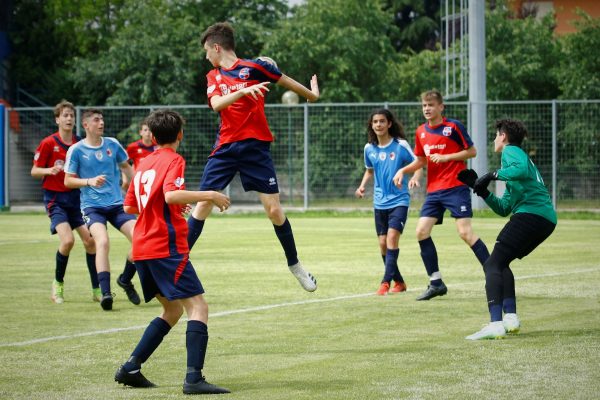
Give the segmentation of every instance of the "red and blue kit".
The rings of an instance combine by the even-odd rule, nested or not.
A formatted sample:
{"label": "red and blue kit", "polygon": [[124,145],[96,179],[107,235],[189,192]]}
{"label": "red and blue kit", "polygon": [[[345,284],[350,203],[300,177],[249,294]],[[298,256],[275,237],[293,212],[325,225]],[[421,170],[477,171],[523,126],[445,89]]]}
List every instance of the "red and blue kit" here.
{"label": "red and blue kit", "polygon": [[158,149],[141,161],[129,188],[123,205],[137,207],[139,215],[134,228],[132,251],[134,261],[162,258],[189,253],[187,238],[187,223],[182,214],[182,205],[168,205],[165,200],[165,193],[185,189],[184,178],[185,162],[183,158],[173,150],[168,148]]}
{"label": "red and blue kit", "polygon": [[42,182],[43,189],[59,192],[69,192],[72,190],[65,187],[64,182],[65,175],[63,170],[67,152],[71,145],[77,142],[81,139],[73,134],[72,144],[67,144],[63,142],[58,132],[57,132],[43,139],[36,150],[33,161],[33,165],[40,168],[50,168],[56,165],[62,169],[58,174],[45,176]]}
{"label": "red and blue kit", "polygon": [[133,163],[134,170],[137,170],[139,163],[156,149],[156,144],[154,143],[148,146],[144,144],[142,139],[140,139],[134,142],[133,142],[127,146],[126,151],[129,158]]}
{"label": "red and blue kit", "polygon": [[450,154],[465,150],[473,146],[473,143],[465,127],[460,121],[451,119],[443,118],[442,122],[435,126],[429,126],[428,122],[420,126],[416,130],[415,148],[414,152],[417,157],[427,157],[427,193],[453,188],[464,184],[457,179],[458,172],[466,168],[465,161],[451,161],[443,163],[434,163],[429,161],[430,154]]}
{"label": "red and blue kit", "polygon": [[[215,150],[223,144],[236,142],[251,138],[269,142],[273,141],[273,136],[269,128],[264,110],[264,97],[260,96],[256,100],[251,96],[244,96],[220,112],[220,124],[218,137],[215,146]],[[222,96],[262,82],[271,82],[276,83],[280,78],[282,74],[275,66],[265,61],[238,59],[230,69],[219,68],[211,70],[207,75],[207,92],[209,107],[213,96],[218,95]]]}

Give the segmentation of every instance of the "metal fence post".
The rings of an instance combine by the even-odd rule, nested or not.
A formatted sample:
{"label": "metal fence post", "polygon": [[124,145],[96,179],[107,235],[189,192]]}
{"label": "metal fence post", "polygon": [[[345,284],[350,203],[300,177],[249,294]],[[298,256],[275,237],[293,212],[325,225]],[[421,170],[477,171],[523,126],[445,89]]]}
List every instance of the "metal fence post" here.
{"label": "metal fence post", "polygon": [[552,202],[556,210],[557,204],[557,146],[558,148],[557,139],[557,104],[556,100],[552,100]]}
{"label": "metal fence post", "polygon": [[309,204],[308,199],[308,192],[309,188],[308,179],[309,181],[308,172],[308,148],[309,144],[308,129],[308,103],[304,103],[304,122],[303,120],[304,128],[304,201],[303,208],[305,212],[308,208]]}
{"label": "metal fence post", "polygon": [[5,106],[0,104],[0,209],[8,206],[8,164],[7,160],[8,156],[8,134],[9,130],[8,121],[8,112]]}

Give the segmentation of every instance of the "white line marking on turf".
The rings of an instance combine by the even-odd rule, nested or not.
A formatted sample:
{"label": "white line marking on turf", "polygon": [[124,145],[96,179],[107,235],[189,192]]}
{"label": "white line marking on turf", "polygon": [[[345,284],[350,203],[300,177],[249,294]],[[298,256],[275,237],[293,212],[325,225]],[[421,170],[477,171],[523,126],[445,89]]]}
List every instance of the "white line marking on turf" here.
{"label": "white line marking on turf", "polygon": [[[210,318],[216,318],[236,314],[260,311],[268,310],[277,308],[318,303],[329,302],[373,296],[373,292],[368,293],[340,296],[329,298],[306,300],[268,305],[218,312],[210,314]],[[146,328],[148,325],[135,326],[94,331],[68,335],[55,336],[30,340],[21,342],[5,343],[0,343],[0,347],[13,347],[24,346],[58,340],[114,333],[142,329]],[[598,272],[600,268],[560,272],[535,275],[528,275],[519,277],[515,277],[515,280],[534,279],[584,273],[594,272]],[[475,283],[479,284],[482,282],[470,282],[446,285],[449,287],[459,287]],[[416,289],[410,289],[407,291],[416,291]]]}

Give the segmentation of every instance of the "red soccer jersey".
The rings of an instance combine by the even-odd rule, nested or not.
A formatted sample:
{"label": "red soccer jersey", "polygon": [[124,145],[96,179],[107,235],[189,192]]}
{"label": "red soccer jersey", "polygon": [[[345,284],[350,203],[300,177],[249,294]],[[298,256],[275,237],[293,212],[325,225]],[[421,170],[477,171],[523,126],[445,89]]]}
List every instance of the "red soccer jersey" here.
{"label": "red soccer jersey", "polygon": [[[64,143],[60,137],[59,132],[53,134],[48,136],[41,141],[35,153],[33,161],[34,166],[42,168],[50,168],[54,166],[58,166],[62,169],[64,166],[67,152],[71,145],[80,140],[75,134],[71,144]],[[45,189],[60,192],[69,192],[71,189],[66,188],[64,184],[65,173],[61,170],[58,174],[45,176],[42,182],[42,187]]]}
{"label": "red soccer jersey", "polygon": [[129,159],[133,161],[134,170],[137,170],[139,164],[143,159],[154,151],[156,147],[154,143],[148,146],[144,144],[142,139],[138,139],[140,140],[135,141],[128,145],[126,149]]}
{"label": "red soccer jersey", "polygon": [[[251,96],[244,96],[220,112],[220,128],[215,149],[221,145],[253,138],[264,141],[273,141],[273,136],[268,125],[264,109],[264,97],[260,96],[256,100]],[[207,75],[207,90],[208,102],[211,107],[211,98],[216,95],[224,96],[228,94],[262,82],[276,82],[281,78],[281,73],[273,64],[260,60],[244,60],[238,59],[230,69],[219,68],[211,70]]]}
{"label": "red soccer jersey", "polygon": [[434,126],[430,126],[427,122],[416,129],[415,149],[414,154],[419,157],[427,157],[427,191],[428,193],[440,190],[453,188],[464,184],[457,179],[457,173],[466,168],[465,161],[451,161],[444,163],[435,163],[429,162],[429,154],[452,154],[470,148],[473,143],[466,129],[460,121],[444,118],[441,124]]}
{"label": "red soccer jersey", "polygon": [[165,192],[185,189],[184,178],[185,162],[183,158],[173,150],[168,148],[161,148],[152,153],[143,160],[136,171],[133,181],[128,190],[125,198],[124,205],[137,207],[139,215],[134,228],[132,250],[133,260],[143,260],[163,258],[179,254],[185,254],[189,253],[187,238],[188,229],[186,220],[182,215],[182,205],[168,205],[165,201]]}

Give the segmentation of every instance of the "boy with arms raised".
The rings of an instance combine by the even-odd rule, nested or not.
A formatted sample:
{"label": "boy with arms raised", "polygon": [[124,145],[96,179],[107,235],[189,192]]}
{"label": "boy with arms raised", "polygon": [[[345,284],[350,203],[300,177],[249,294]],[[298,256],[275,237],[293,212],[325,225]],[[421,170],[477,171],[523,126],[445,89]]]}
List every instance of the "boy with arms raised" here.
{"label": "boy with arms raised", "polygon": [[443,281],[439,269],[437,251],[431,236],[433,226],[443,223],[444,212],[448,209],[455,220],[460,238],[468,245],[482,265],[489,258],[489,253],[483,241],[474,234],[471,223],[472,214],[470,190],[465,184],[457,179],[457,174],[466,168],[465,161],[476,156],[476,149],[465,127],[460,121],[443,117],[444,104],[442,96],[438,91],[430,90],[421,95],[423,114],[427,122],[416,129],[414,154],[418,157],[414,162],[400,169],[392,179],[400,189],[404,173],[414,172],[423,167],[427,166],[427,194],[421,210],[416,230],[422,257],[430,282],[427,288],[416,300],[426,300],[447,294],[447,288]]}
{"label": "boy with arms raised", "polygon": [[95,262],[96,253],[94,241],[81,215],[80,204],[80,191],[67,188],[64,184],[64,167],[67,150],[81,139],[72,133],[75,123],[75,106],[64,99],[54,107],[55,120],[58,127],[58,131],[42,140],[36,150],[31,171],[32,177],[42,179],[42,183],[44,202],[51,224],[50,229],[52,234],[57,234],[60,242],[56,255],[55,278],[53,282],[51,300],[60,305],[64,302],[64,278],[70,253],[74,245],[74,236],[72,231],[76,230],[82,241],[86,251],[86,260],[92,286],[92,300],[99,302],[101,298],[101,292],[99,286]]}
{"label": "boy with arms raised", "polygon": [[125,201],[125,212],[139,214],[134,230],[133,255],[141,282],[146,303],[156,296],[163,308],[162,314],[150,323],[128,361],[119,368],[115,376],[116,382],[135,387],[154,387],[141,373],[141,365],[149,358],[182,315],[184,308],[188,317],[186,336],[187,360],[187,373],[182,387],[185,394],[209,394],[228,393],[229,391],[206,382],[202,374],[208,339],[207,325],[208,315],[208,306],[203,296],[204,290],[189,259],[189,250],[187,242],[187,224],[181,211],[189,202],[208,201],[223,211],[231,205],[228,197],[215,191],[186,191],[184,183],[185,160],[175,152],[183,137],[183,119],[177,112],[166,110],[156,110],[148,117],[147,122],[159,148],[140,163],[127,193]]}
{"label": "boy with arms raised", "polygon": [[[81,189],[81,209],[87,224],[96,244],[96,264],[102,296],[100,303],[103,310],[112,310],[113,300],[110,283],[109,242],[107,223],[108,221],[131,241],[135,218],[123,211],[123,198],[120,186],[121,170],[129,180],[134,173],[124,149],[115,138],[103,137],[104,129],[104,120],[101,110],[89,109],[82,113],[82,122],[87,137],[70,148],[67,154],[65,168],[65,186],[72,189]],[[141,301],[131,281],[135,273],[135,267],[129,254],[123,272],[117,279],[117,284],[126,292],[128,299],[137,306]]]}
{"label": "boy with arms raised", "polygon": [[[209,106],[220,114],[220,126],[217,141],[205,167],[199,190],[223,190],[239,171],[244,191],[259,191],[259,197],[284,251],[289,269],[305,290],[312,292],[317,289],[316,279],[308,272],[304,270],[298,259],[292,227],[281,206],[276,175],[270,151],[270,143],[274,140],[264,112],[264,92],[268,91],[268,84],[274,82],[313,102],[317,100],[320,94],[316,76],[312,77],[309,89],[281,72],[273,61],[265,58],[252,60],[238,58],[235,52],[234,30],[228,23],[216,23],[208,28],[202,35],[201,42],[206,52],[206,57],[215,68],[207,74],[207,93]],[[191,249],[200,236],[206,219],[211,213],[213,206],[210,202],[199,202],[188,220],[189,233],[188,242]]]}

